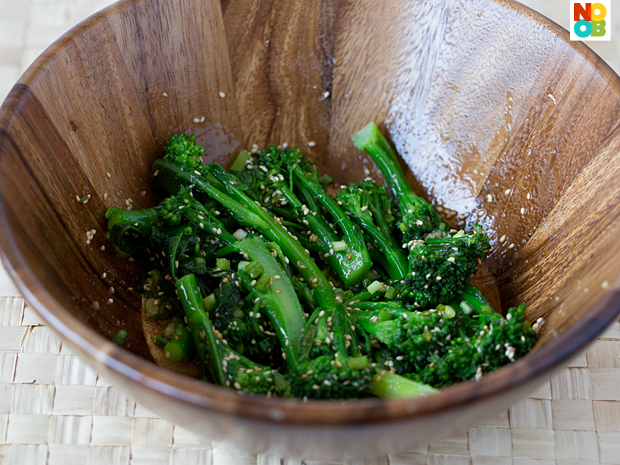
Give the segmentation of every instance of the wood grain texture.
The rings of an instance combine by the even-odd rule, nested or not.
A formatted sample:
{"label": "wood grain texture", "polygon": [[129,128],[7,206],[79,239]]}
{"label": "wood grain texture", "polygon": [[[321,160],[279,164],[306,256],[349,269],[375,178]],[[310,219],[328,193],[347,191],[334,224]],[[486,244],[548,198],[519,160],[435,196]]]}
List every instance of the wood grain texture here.
{"label": "wood grain texture", "polygon": [[[324,0],[320,2],[181,1],[125,0],[98,14],[59,40],[28,70],[0,110],[0,245],[7,268],[28,300],[73,349],[107,377],[153,410],[213,439],[238,440],[254,451],[322,458],[364,457],[411,448],[468,427],[480,417],[501,411],[551,376],[552,372],[600,334],[620,314],[620,195],[618,188],[620,81],[585,45],[568,42],[566,32],[518,4],[501,0],[386,2]],[[142,267],[117,256],[105,240],[104,212],[111,205],[141,208],[154,202],[147,171],[168,137],[179,129],[197,133],[211,160],[226,164],[242,145],[297,144],[341,183],[375,174],[372,164],[348,142],[351,134],[372,119],[387,131],[404,161],[415,189],[435,203],[452,223],[482,222],[496,245],[487,267],[499,284],[503,306],[527,300],[529,319],[546,318],[542,339],[535,353],[475,383],[464,383],[429,398],[388,402],[374,399],[351,402],[299,402],[246,396],[199,383],[148,362],[136,287]],[[28,383],[36,374],[55,380],[56,370],[44,370],[48,354],[28,353],[16,365],[16,377]],[[615,396],[609,391],[583,392],[573,379],[553,385],[563,395],[604,402]],[[122,350],[108,341],[121,327],[130,333]],[[6,337],[10,349],[25,336],[23,331]],[[93,423],[93,431],[107,432],[104,423]],[[75,200],[86,194],[92,195],[86,205]],[[68,408],[72,390],[63,390]],[[97,230],[89,244],[85,232]]]}
{"label": "wood grain texture", "polygon": [[250,149],[254,143],[262,148],[272,144],[279,145],[285,143],[292,147],[301,146],[304,152],[324,171],[328,166],[331,99],[329,95],[332,83],[334,26],[337,4],[337,0],[324,0],[313,2],[298,0],[271,0],[260,2],[249,0],[231,0],[222,3],[231,64],[236,87],[236,97],[243,129],[245,146]]}

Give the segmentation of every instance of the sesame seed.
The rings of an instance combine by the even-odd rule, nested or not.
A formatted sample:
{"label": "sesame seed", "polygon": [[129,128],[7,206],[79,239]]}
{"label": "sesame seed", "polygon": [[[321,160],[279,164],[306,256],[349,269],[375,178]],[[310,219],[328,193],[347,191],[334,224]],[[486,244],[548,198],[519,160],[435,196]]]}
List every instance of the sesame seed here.
{"label": "sesame seed", "polygon": [[329,91],[325,91],[324,93],[323,91],[323,95],[322,93],[324,99],[328,98],[330,96],[330,92]]}
{"label": "sesame seed", "polygon": [[168,94],[165,92],[164,91],[162,95],[164,98],[168,98]]}
{"label": "sesame seed", "polygon": [[505,191],[505,195],[510,195],[512,191],[512,189],[506,189]]}
{"label": "sesame seed", "polygon": [[223,92],[219,92],[219,97],[221,98],[225,98],[226,96],[227,95]]}
{"label": "sesame seed", "polygon": [[283,292],[279,289],[276,289],[275,292],[276,294],[280,294]]}
{"label": "sesame seed", "polygon": [[193,122],[196,124],[200,123],[200,119],[199,118],[195,118],[194,117]]}
{"label": "sesame seed", "polygon": [[110,178],[111,178],[111,174],[108,172],[106,172],[107,177]]}
{"label": "sesame seed", "polygon": [[238,390],[241,390],[241,387],[239,383],[237,382],[234,383],[234,388]]}
{"label": "sesame seed", "polygon": [[528,192],[526,196],[526,197],[528,200],[531,199],[531,194]]}
{"label": "sesame seed", "polygon": [[601,288],[605,289],[609,287],[609,282],[607,281],[603,281],[601,285]]}
{"label": "sesame seed", "polygon": [[156,170],[153,175],[154,177],[158,176],[159,172],[159,170]]}
{"label": "sesame seed", "polygon": [[493,196],[490,194],[488,194],[487,197],[488,202],[493,202]]}
{"label": "sesame seed", "polygon": [[500,237],[499,242],[501,243],[505,242],[506,238],[506,235],[504,235]]}
{"label": "sesame seed", "polygon": [[525,212],[525,208],[522,207],[521,210],[520,209],[522,216]]}
{"label": "sesame seed", "polygon": [[363,206],[362,208],[361,206],[361,211],[366,211],[368,208],[368,206]]}
{"label": "sesame seed", "polygon": [[112,304],[113,303],[113,299],[111,298],[109,298],[108,301],[108,303]]}
{"label": "sesame seed", "polygon": [[315,390],[320,390],[320,386],[316,384],[315,384],[311,387]]}
{"label": "sesame seed", "polygon": [[106,193],[104,193],[103,198],[105,200],[109,199],[108,198],[108,194]]}
{"label": "sesame seed", "polygon": [[316,142],[312,141],[309,141],[307,145],[310,147],[312,147],[316,146]]}

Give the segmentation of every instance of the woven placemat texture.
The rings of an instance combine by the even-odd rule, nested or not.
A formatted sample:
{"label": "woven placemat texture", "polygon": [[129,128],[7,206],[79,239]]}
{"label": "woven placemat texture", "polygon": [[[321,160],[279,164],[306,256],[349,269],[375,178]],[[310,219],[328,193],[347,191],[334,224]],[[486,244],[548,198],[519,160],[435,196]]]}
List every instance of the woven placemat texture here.
{"label": "woven placemat texture", "polygon": [[[0,465],[194,465],[271,465],[319,465],[319,462],[276,459],[246,454],[230,445],[218,446],[158,416],[127,397],[99,376],[76,356],[70,353],[53,332],[42,324],[37,314],[28,306],[10,281],[4,269],[0,268]],[[387,457],[372,463],[398,465],[559,465],[620,464],[620,322],[616,322],[597,342],[571,362],[570,366],[527,398],[499,416],[441,442],[410,453]]]}
{"label": "woven placemat texture", "polygon": [[[0,265],[0,465],[211,465],[326,465],[318,462],[251,456],[232,446],[216,445],[152,413],[109,384],[69,351],[24,301]],[[620,323],[616,322],[597,342],[573,361],[569,367],[526,399],[499,416],[441,442],[410,453],[387,457],[371,463],[398,465],[567,465],[620,464]],[[110,4],[111,0],[0,0],[0,102],[4,98],[21,73],[51,42],[83,18]],[[566,27],[568,22],[568,0],[530,0],[523,2]],[[617,41],[593,43],[593,48],[618,72],[620,68],[620,52]],[[612,23],[612,38],[620,38],[620,21]]]}

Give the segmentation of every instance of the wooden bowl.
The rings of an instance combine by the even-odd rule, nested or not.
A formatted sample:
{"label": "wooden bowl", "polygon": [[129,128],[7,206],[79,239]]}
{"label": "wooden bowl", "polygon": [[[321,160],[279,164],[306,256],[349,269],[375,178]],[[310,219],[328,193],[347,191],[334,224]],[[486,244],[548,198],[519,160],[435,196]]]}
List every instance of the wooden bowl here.
{"label": "wooden bowl", "polygon": [[[28,70],[9,95],[0,112],[0,244],[5,265],[26,299],[77,354],[139,402],[165,417],[212,439],[234,441],[250,451],[318,458],[367,457],[411,449],[454,432],[498,412],[529,393],[598,336],[620,314],[620,138],[619,133],[620,79],[584,44],[570,41],[567,31],[517,3],[502,0],[386,1],[221,0],[126,0],[88,19],[51,46]],[[298,401],[245,396],[164,370],[151,362],[141,329],[140,298],[135,289],[144,269],[140,264],[118,257],[106,239],[104,213],[109,206],[148,207],[155,202],[148,170],[170,135],[182,130],[195,133],[208,151],[208,160],[227,164],[238,148],[271,143],[297,145],[339,181],[358,180],[376,169],[350,142],[350,135],[371,120],[386,130],[411,171],[415,188],[428,197],[454,222],[484,224],[495,248],[487,264],[500,289],[504,308],[527,300],[529,320],[547,320],[534,353],[476,382],[461,383],[429,398],[392,401],[376,399],[342,402]],[[121,327],[129,333],[122,348],[109,340]],[[90,194],[88,204],[75,199]]]}

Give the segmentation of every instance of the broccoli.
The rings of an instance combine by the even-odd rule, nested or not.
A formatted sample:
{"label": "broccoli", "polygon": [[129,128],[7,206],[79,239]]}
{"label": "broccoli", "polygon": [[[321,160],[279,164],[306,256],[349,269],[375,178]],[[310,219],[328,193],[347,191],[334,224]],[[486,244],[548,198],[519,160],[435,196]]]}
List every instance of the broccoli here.
{"label": "broccoli", "polygon": [[337,197],[338,203],[363,231],[368,240],[378,249],[378,256],[381,263],[386,269],[393,280],[400,280],[404,278],[407,272],[407,261],[395,239],[389,223],[394,222],[394,218],[391,213],[391,200],[386,194],[384,187],[377,185],[374,181],[366,180],[358,184],[352,183],[347,187],[341,190]]}
{"label": "broccoli", "polygon": [[[326,261],[337,274],[346,286],[358,283],[372,264],[366,247],[354,225],[334,201],[324,190],[315,166],[301,155],[299,149],[279,148],[272,146],[258,153],[258,159],[246,164],[246,170],[236,174],[248,185],[247,193],[253,199],[277,215],[296,222],[309,237],[305,245],[318,253],[320,258]],[[341,231],[342,236],[338,235],[335,229],[323,215],[325,212]],[[300,200],[295,191],[299,192],[304,201]],[[325,209],[320,209],[317,202]]]}
{"label": "broccoli", "polygon": [[410,242],[409,261],[410,274],[397,286],[400,290],[399,299],[411,303],[418,308],[431,308],[442,302],[447,302],[463,291],[466,280],[477,272],[478,260],[486,256],[490,247],[487,235],[483,231],[480,225],[476,223],[473,230],[466,233],[462,231],[451,233],[441,238],[430,238]]}
{"label": "broccoli", "polygon": [[498,368],[526,354],[534,346],[536,335],[529,322],[524,319],[525,304],[509,309],[505,318],[500,313],[495,313],[484,299],[473,305],[468,302],[479,297],[468,288],[468,297],[460,296],[450,305],[440,305],[435,309],[422,312],[416,311],[352,311],[351,318],[381,344],[376,354],[377,359],[389,367],[393,367],[395,372],[418,382],[438,387],[473,378],[479,379],[481,374]]}
{"label": "broccoli", "polygon": [[478,380],[482,375],[514,361],[528,353],[536,342],[536,334],[531,325],[524,317],[525,303],[508,310],[505,318],[496,312],[479,316],[472,331],[468,337],[458,336],[446,342],[444,354],[435,353],[428,359],[428,363],[419,373],[413,373],[406,375],[416,381],[430,384],[434,386],[445,386],[460,381],[464,381],[472,378]]}
{"label": "broccoli", "polygon": [[494,311],[481,293],[467,282],[490,247],[486,234],[477,223],[470,232],[450,230],[430,205],[412,192],[389,144],[372,123],[354,136],[354,142],[371,155],[385,176],[389,190],[369,179],[343,187],[334,199],[324,188],[332,179],[319,176],[317,168],[296,149],[270,147],[253,155],[242,151],[228,172],[216,164],[205,165],[201,159],[204,149],[183,132],[170,138],[163,157],[152,166],[152,182],[162,201],[158,206],[136,211],[110,208],[106,214],[111,240],[120,254],[133,254],[150,262],[152,267],[139,284],[146,314],[166,325],[163,333],[151,336],[155,344],[171,362],[189,359],[197,363],[203,380],[244,393],[318,399],[344,399],[374,396],[394,398],[430,395],[453,382],[476,378],[525,354],[535,344],[536,334],[524,317],[524,305],[509,310],[505,318]]}
{"label": "broccoli", "polygon": [[422,239],[427,235],[435,231],[444,232],[450,228],[441,220],[438,214],[431,205],[412,191],[400,166],[397,158],[389,143],[378,129],[375,123],[369,123],[352,137],[353,142],[358,149],[366,151],[375,162],[385,178],[393,196],[398,200],[402,218],[399,227],[403,233],[405,242]]}

